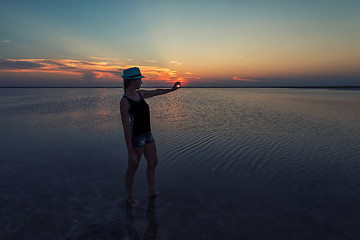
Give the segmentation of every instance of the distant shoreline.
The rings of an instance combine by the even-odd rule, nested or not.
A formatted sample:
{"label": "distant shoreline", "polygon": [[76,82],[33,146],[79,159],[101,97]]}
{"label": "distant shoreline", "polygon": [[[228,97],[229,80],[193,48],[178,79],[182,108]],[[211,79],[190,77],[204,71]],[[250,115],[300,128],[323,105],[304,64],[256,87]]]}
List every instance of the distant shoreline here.
{"label": "distant shoreline", "polygon": [[[308,89],[360,89],[360,86],[254,86],[236,87],[218,86],[198,87],[192,86],[188,86],[190,87],[182,87],[185,88],[287,88]],[[9,87],[0,87],[1,88],[123,88],[121,87],[103,87],[99,86],[87,87],[69,87],[55,86],[51,87],[43,86],[32,87],[18,86],[13,86]],[[167,87],[155,86],[153,87],[141,87],[144,88],[165,88]]]}

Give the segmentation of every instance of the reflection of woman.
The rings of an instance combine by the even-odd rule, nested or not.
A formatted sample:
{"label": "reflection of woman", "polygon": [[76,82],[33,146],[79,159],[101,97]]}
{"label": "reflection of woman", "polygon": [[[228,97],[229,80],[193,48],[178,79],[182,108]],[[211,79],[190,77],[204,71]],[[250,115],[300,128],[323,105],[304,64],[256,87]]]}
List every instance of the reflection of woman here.
{"label": "reflection of woman", "polygon": [[[153,239],[157,239],[157,234],[159,226],[159,225],[156,220],[155,215],[155,198],[149,198],[148,209],[147,207],[146,214],[148,225],[145,233],[143,239],[147,239],[149,240]],[[134,218],[133,208],[131,205],[127,205],[126,208],[126,227],[128,231],[129,237],[129,239],[140,239],[140,236],[135,226],[135,220],[134,222],[135,216]]]}
{"label": "reflection of woman", "polygon": [[142,83],[141,79],[145,77],[141,75],[139,68],[135,67],[123,70],[124,88],[125,92],[120,102],[120,109],[125,138],[128,154],[128,167],[125,176],[126,201],[131,204],[135,204],[139,202],[132,197],[132,187],[135,173],[138,167],[142,155],[143,153],[148,163],[146,175],[149,187],[149,197],[155,197],[158,193],[155,188],[154,184],[155,180],[155,169],[158,160],[155,141],[151,133],[149,107],[144,99],[171,92],[177,90],[180,86],[179,82],[175,83],[171,89],[143,90],[139,90]]}

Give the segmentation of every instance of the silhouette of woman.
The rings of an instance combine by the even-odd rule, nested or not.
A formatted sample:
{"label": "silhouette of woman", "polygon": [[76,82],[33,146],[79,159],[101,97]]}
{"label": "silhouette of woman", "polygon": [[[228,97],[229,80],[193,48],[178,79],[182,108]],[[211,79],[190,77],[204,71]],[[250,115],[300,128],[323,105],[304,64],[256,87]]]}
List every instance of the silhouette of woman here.
{"label": "silhouette of woman", "polygon": [[149,190],[149,197],[155,197],[158,193],[155,188],[155,168],[158,161],[155,141],[151,133],[150,116],[149,107],[144,99],[168,93],[176,90],[181,87],[180,82],[176,82],[171,89],[139,90],[142,83],[141,79],[145,77],[141,73],[139,68],[133,67],[124,70],[122,76],[124,80],[124,94],[120,102],[120,110],[124,133],[128,154],[128,167],[125,175],[126,201],[131,205],[139,203],[132,195],[132,189],[135,173],[139,165],[139,162],[143,154],[147,161],[147,170],[146,172]]}

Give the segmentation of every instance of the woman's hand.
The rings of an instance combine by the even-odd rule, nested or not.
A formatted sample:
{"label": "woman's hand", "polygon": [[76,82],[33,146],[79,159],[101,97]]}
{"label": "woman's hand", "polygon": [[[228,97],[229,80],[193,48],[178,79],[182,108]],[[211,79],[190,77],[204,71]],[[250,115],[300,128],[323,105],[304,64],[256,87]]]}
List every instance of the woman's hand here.
{"label": "woman's hand", "polygon": [[130,162],[137,165],[139,164],[138,158],[136,153],[134,152],[128,154],[128,158],[129,162]]}
{"label": "woman's hand", "polygon": [[178,82],[174,83],[174,84],[172,88],[172,90],[176,90],[181,87],[181,82]]}

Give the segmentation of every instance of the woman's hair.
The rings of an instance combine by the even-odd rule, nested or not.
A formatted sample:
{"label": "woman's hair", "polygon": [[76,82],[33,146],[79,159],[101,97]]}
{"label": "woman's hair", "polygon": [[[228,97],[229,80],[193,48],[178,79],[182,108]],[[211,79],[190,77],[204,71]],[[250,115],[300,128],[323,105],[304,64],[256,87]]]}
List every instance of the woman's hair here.
{"label": "woman's hair", "polygon": [[130,79],[124,79],[123,84],[124,91],[126,91],[126,90],[129,86],[130,85],[132,80]]}

